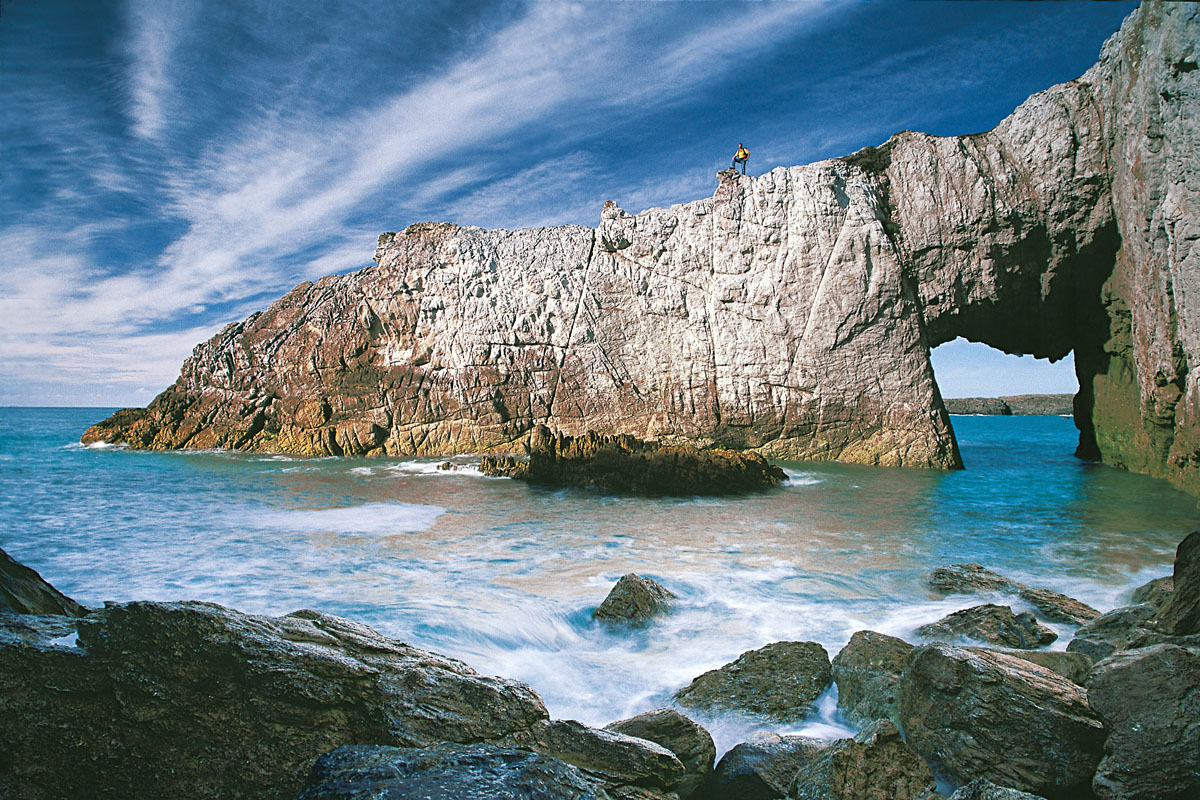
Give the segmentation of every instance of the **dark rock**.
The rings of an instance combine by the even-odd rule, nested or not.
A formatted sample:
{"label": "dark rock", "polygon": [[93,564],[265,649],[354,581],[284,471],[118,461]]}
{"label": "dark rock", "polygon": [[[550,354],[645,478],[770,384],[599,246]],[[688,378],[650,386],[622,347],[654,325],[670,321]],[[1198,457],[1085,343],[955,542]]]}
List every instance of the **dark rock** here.
{"label": "dark rock", "polygon": [[1028,394],[1024,395],[996,397],[948,398],[944,401],[949,414],[995,415],[1038,415],[1071,416],[1073,412],[1073,394]]}
{"label": "dark rock", "polygon": [[743,653],[734,662],[703,674],[674,695],[682,706],[712,711],[735,710],[758,714],[782,722],[797,722],[808,716],[815,701],[831,681],[831,667],[827,653],[818,642],[774,642],[759,649]]}
{"label": "dark rock", "polygon": [[671,445],[639,440],[629,435],[602,435],[592,432],[576,437],[552,433],[544,426],[539,426],[528,438],[529,457],[527,463],[508,457],[484,457],[480,469],[486,474],[518,478],[535,484],[590,487],[619,492],[655,495],[723,495],[771,488],[783,482],[787,475],[757,453],[715,449],[702,449],[689,445]]}
{"label": "dark rock", "polygon": [[1030,649],[1050,644],[1057,639],[1057,634],[1038,623],[1031,613],[1015,615],[1009,607],[987,604],[957,611],[936,622],[923,626],[917,630],[918,635],[930,639],[954,640],[963,637],[969,638],[1004,647]]}
{"label": "dark rock", "polygon": [[926,579],[928,586],[939,594],[975,594],[1001,592],[1016,595],[1040,611],[1045,619],[1079,625],[1099,616],[1099,611],[1079,601],[1057,592],[1042,588],[1030,587],[1001,575],[972,562],[935,569]]}
{"label": "dark rock", "polygon": [[1091,787],[1102,800],[1189,800],[1200,797],[1200,637],[1191,645],[1159,644],[1115,654],[1096,665],[1087,687],[1090,704],[1106,725],[1109,735]]}
{"label": "dark rock", "polygon": [[684,778],[685,768],[679,759],[668,749],[651,741],[608,730],[594,729],[572,720],[541,721],[530,728],[514,732],[501,740],[501,744],[554,756],[601,780],[609,791],[623,787],[642,787],[657,790],[673,790]]}
{"label": "dark rock", "polygon": [[1077,630],[1075,638],[1066,646],[1069,652],[1084,653],[1095,661],[1099,661],[1119,650],[1127,648],[1132,641],[1147,633],[1152,633],[1153,620],[1157,613],[1157,608],[1151,603],[1114,609]]}
{"label": "dark rock", "polygon": [[307,784],[295,800],[372,800],[376,798],[428,798],[462,800],[610,800],[601,783],[556,758],[526,751],[483,744],[469,745],[444,744],[428,748],[398,748],[386,746],[342,746],[320,757],[313,768]]}
{"label": "dark rock", "polygon": [[751,741],[738,744],[724,755],[718,763],[709,785],[708,797],[718,800],[773,800],[786,796],[798,771],[828,746],[829,742],[802,736],[780,736],[772,734],[760,734]]}
{"label": "dark rock", "polygon": [[621,577],[613,588],[593,614],[597,619],[638,624],[646,622],[651,617],[668,610],[670,601],[675,595],[655,581],[633,573],[629,573]]}
{"label": "dark rock", "polygon": [[948,800],[1045,800],[1039,796],[1009,788],[1001,787],[983,778],[979,778],[955,791]]}
{"label": "dark rock", "polygon": [[[991,650],[1039,665],[1079,685],[1085,684],[1094,663],[1092,657],[1080,652],[1011,649],[1013,650]],[[965,648],[969,649],[982,649],[980,648]]]}
{"label": "dark rock", "polygon": [[46,641],[5,641],[0,648],[0,730],[6,731],[0,754],[0,796],[37,800],[62,797],[197,797],[279,798],[294,795],[316,756],[349,742],[425,747],[450,740],[465,743],[494,739],[529,727],[548,716],[539,698],[523,684],[479,675],[464,664],[381,636],[365,626],[308,610],[278,618],[251,616],[206,603],[134,603],[109,606],[78,621],[78,648]]}
{"label": "dark rock", "polygon": [[673,788],[683,798],[691,797],[701,789],[712,773],[716,756],[716,749],[713,739],[706,729],[673,709],[663,708],[641,714],[634,717],[609,724],[605,729],[629,736],[653,742],[672,752],[684,766],[685,772],[683,779]]}
{"label": "dark rock", "polygon": [[870,631],[860,631],[855,633],[847,644],[832,660],[832,676],[838,687],[838,705],[848,719],[857,724],[863,725],[874,719],[899,719],[897,686],[913,649],[912,645],[898,638]]}
{"label": "dark rock", "polygon": [[1171,599],[1162,609],[1158,617],[1158,627],[1162,632],[1172,635],[1187,635],[1200,633],[1200,530],[1190,534],[1178,545],[1174,567],[1173,579],[1174,589]]}
{"label": "dark rock", "polygon": [[1080,686],[1043,667],[995,651],[962,648],[939,643],[917,648],[900,685],[901,722],[910,745],[936,770],[959,784],[982,777],[1007,787],[1058,798],[1087,788],[1099,759],[1104,738],[1103,726],[1088,705],[1087,696]]}
{"label": "dark rock", "polygon": [[1137,605],[1149,603],[1161,609],[1165,603],[1172,598],[1174,586],[1172,576],[1164,576],[1150,581],[1134,590],[1131,599],[1131,605]]}
{"label": "dark rock", "polygon": [[800,766],[788,795],[789,800],[926,800],[936,790],[936,781],[928,766],[905,742],[895,724],[889,720],[877,720],[851,739],[842,739],[821,750],[810,760]]}
{"label": "dark rock", "polygon": [[0,611],[35,615],[40,614],[78,617],[87,614],[87,609],[61,593],[48,583],[35,571],[11,558],[4,550],[0,549]]}
{"label": "dark rock", "polygon": [[62,616],[25,614],[0,611],[0,647],[19,645],[30,645],[70,649],[76,646],[78,618]]}

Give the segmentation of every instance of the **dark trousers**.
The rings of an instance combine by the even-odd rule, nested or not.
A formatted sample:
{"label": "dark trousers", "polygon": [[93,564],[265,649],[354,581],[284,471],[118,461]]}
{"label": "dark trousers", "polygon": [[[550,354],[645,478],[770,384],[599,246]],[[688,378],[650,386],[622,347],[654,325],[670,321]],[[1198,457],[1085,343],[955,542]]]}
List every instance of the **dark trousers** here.
{"label": "dark trousers", "polygon": [[745,173],[747,159],[739,159],[735,157],[733,161],[732,167],[736,170],[738,164],[740,163],[742,166],[742,174],[745,175]]}

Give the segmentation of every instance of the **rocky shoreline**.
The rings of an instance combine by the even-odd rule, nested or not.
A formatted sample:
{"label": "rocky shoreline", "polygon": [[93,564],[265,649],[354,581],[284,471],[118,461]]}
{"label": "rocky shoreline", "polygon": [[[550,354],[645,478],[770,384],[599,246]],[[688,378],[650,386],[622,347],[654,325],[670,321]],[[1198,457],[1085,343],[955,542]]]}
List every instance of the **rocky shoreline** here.
{"label": "rocky shoreline", "polygon": [[[1059,593],[1018,583],[976,564],[952,565],[929,574],[931,592],[1027,601],[1048,617],[1080,625],[1065,652],[1033,649],[1046,641],[1033,617],[992,601],[946,616],[917,644],[862,630],[833,658],[816,642],[774,642],[700,676],[675,694],[675,705],[597,728],[550,717],[537,694],[524,684],[479,674],[464,664],[386,637],[351,621],[307,610],[272,619],[197,602],[108,604],[100,610],[65,604],[63,596],[5,555],[0,573],[0,797],[357,798],[392,796],[678,800],[685,798],[937,799],[935,776],[959,787],[953,800],[1011,800],[1029,797],[1184,800],[1200,792],[1200,537],[1197,531],[1179,545],[1171,584],[1160,579],[1137,591],[1135,605],[1102,613]],[[782,725],[808,717],[813,699],[835,685],[842,714],[862,730],[851,739],[827,740],[765,733],[728,751],[717,763],[711,736],[686,713],[737,710]],[[649,578],[626,575],[596,612],[609,624],[652,625],[656,615],[671,613],[671,593]]]}
{"label": "rocky shoreline", "polygon": [[1074,412],[1074,394],[1027,394],[1021,395],[993,397],[946,398],[944,402],[948,413],[952,415],[993,415],[1072,416]]}

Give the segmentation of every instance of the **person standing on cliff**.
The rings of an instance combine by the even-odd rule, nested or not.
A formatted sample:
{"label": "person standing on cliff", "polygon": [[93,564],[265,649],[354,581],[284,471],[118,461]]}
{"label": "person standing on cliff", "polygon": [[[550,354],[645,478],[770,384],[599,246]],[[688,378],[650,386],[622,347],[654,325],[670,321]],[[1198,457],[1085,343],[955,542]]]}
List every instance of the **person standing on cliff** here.
{"label": "person standing on cliff", "polygon": [[736,170],[739,163],[742,165],[742,174],[745,175],[746,163],[750,153],[741,142],[739,144],[733,160],[732,168]]}

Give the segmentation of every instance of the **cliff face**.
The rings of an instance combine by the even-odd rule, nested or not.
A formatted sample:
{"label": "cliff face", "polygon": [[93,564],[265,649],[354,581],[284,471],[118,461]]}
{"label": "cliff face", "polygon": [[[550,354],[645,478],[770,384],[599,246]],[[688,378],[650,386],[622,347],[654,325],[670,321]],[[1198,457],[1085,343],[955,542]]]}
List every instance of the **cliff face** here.
{"label": "cliff face", "polygon": [[1200,17],[1194,5],[1154,5],[1133,14],[1086,75],[1032,97],[993,131],[943,139],[906,131],[852,156],[747,178],[723,171],[713,198],[632,216],[607,203],[598,228],[562,227],[508,232],[425,223],[380,238],[374,267],[300,286],[260,314],[230,326],[194,351],[177,382],[143,410],[124,410],[83,436],[152,448],[229,447],[311,454],[439,454],[514,447],[538,423],[575,435],[588,430],[664,439],[677,437],[759,449],[772,456],[937,467],[960,466],[957,448],[929,363],[929,348],[960,335],[1008,351],[1058,359],[1074,349],[1082,390],[1076,401],[1082,452],[1200,487],[1196,474],[1200,378],[1188,366],[1200,349],[1197,161]]}

